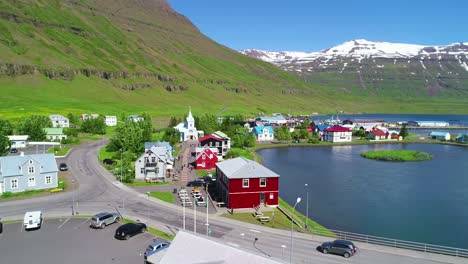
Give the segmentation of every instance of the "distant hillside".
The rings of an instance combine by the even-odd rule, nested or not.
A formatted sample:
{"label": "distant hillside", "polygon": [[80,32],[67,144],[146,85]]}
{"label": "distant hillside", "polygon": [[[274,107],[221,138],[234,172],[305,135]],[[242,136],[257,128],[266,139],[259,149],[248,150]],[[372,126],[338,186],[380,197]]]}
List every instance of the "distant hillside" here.
{"label": "distant hillside", "polygon": [[338,92],[358,95],[384,97],[407,97],[432,99],[437,98],[447,98],[468,97],[468,43],[459,43],[443,46],[428,46],[382,42],[373,42],[361,39],[346,42],[340,45],[317,52],[275,52],[256,50],[245,50],[240,53],[272,63],[287,71],[294,72],[308,82],[328,86]]}
{"label": "distant hillside", "polygon": [[[216,113],[222,109],[229,109],[223,113],[290,112],[294,113],[331,112],[426,112],[428,108],[435,112],[446,113],[452,111],[467,113],[468,107],[464,99],[450,97],[429,101],[419,98],[365,97],[351,93],[335,92],[333,83],[305,82],[296,76],[268,63],[242,55],[207,38],[184,16],[175,12],[165,0],[1,0],[0,6],[0,117],[18,117],[35,113],[69,113],[97,112],[102,114],[131,113],[144,111],[163,116],[185,114],[190,105],[195,113]],[[398,109],[394,107],[396,101],[401,105]]]}

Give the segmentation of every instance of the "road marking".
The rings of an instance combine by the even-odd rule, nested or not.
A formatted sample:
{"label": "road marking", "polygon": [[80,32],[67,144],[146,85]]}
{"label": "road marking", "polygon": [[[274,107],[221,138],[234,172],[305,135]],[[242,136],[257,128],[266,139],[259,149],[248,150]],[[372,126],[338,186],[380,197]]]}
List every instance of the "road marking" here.
{"label": "road marking", "polygon": [[73,228],[76,229],[77,229],[82,225],[89,221],[91,218],[87,218],[87,219],[75,227]]}
{"label": "road marking", "polygon": [[59,226],[57,229],[59,229],[67,222],[72,218],[70,217],[68,218],[60,225]]}
{"label": "road marking", "polygon": [[248,230],[255,233],[260,233],[262,232],[257,230],[251,229]]}
{"label": "road marking", "polygon": [[240,245],[230,242],[228,242],[226,243],[230,245],[238,248],[239,246]]}

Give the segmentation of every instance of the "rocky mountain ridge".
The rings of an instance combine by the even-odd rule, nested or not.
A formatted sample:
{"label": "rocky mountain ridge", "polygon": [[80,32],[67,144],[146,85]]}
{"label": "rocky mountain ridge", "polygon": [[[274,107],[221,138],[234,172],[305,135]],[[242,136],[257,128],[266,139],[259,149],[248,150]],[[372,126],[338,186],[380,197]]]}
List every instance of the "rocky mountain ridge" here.
{"label": "rocky mountain ridge", "polygon": [[468,95],[468,43],[463,42],[442,46],[429,46],[383,42],[373,42],[361,39],[346,42],[340,45],[317,52],[291,52],[285,51],[275,52],[250,49],[241,51],[245,55],[271,63],[287,71],[294,72],[309,82],[329,85],[342,92],[363,94],[382,95],[394,93],[400,96],[453,96]]}

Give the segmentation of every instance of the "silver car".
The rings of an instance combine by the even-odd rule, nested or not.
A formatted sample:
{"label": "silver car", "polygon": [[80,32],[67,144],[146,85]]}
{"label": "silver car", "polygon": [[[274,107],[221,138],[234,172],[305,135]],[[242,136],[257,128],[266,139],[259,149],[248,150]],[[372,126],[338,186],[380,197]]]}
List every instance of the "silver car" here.
{"label": "silver car", "polygon": [[95,215],[92,217],[90,227],[93,228],[98,228],[102,229],[106,227],[106,226],[120,221],[120,215],[115,213],[111,213],[103,212],[105,213],[100,213]]}

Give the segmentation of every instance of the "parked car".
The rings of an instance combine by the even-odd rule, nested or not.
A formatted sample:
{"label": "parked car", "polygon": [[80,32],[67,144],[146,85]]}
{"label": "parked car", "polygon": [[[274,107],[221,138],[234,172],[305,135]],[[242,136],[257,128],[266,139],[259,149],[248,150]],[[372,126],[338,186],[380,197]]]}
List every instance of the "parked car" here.
{"label": "parked car", "polygon": [[16,153],[19,151],[15,148],[11,148],[13,149],[10,149],[10,153]]}
{"label": "parked car", "polygon": [[67,167],[66,163],[61,163],[59,166],[59,170],[62,171],[67,171],[68,169],[68,165]]}
{"label": "parked car", "polygon": [[324,242],[321,246],[321,251],[325,254],[329,253],[341,255],[345,257],[346,258],[348,258],[352,256],[356,253],[358,249],[353,243],[353,242],[345,240],[336,240],[332,242]]}
{"label": "parked car", "polygon": [[144,254],[145,259],[149,256],[164,249],[169,247],[170,245],[170,243],[165,241],[155,240],[154,240],[147,248]]}
{"label": "parked car", "polygon": [[209,175],[205,175],[203,178],[204,181],[208,183],[212,183],[216,181],[216,178],[211,176],[211,174]]}
{"label": "parked car", "polygon": [[104,159],[103,162],[103,164],[110,165],[112,165],[116,163],[114,160],[110,159]]}
{"label": "parked car", "polygon": [[140,233],[144,233],[147,229],[146,224],[142,223],[128,223],[123,225],[118,228],[117,229],[115,233],[115,238],[121,240],[127,240],[131,237],[135,235]]}
{"label": "parked car", "polygon": [[205,184],[205,180],[203,179],[198,179],[191,181],[187,183],[187,186],[190,187],[197,187],[204,186]]}
{"label": "parked car", "polygon": [[[0,220],[0,234],[2,234],[3,230],[3,224]],[[1,217],[0,219],[1,221]]]}
{"label": "parked car", "polygon": [[25,230],[35,229],[39,229],[41,227],[42,221],[42,215],[41,211],[34,211],[30,212],[26,212],[24,217],[24,221],[23,222]]}
{"label": "parked car", "polygon": [[90,227],[93,228],[98,228],[102,229],[106,227],[106,226],[120,221],[120,215],[115,213],[111,213],[103,212],[105,213],[100,213],[95,215],[92,217]]}

